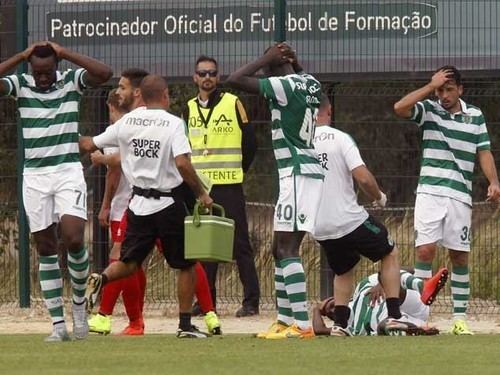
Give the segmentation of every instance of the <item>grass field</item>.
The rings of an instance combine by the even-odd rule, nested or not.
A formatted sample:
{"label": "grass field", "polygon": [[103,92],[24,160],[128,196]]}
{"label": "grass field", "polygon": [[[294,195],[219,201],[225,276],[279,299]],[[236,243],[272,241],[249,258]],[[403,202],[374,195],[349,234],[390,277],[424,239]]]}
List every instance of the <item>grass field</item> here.
{"label": "grass field", "polygon": [[429,374],[481,374],[500,374],[500,335],[479,335],[467,337],[459,337],[446,335],[434,337],[366,337],[344,338],[320,338],[305,341],[297,340],[279,341],[259,340],[245,335],[230,335],[202,340],[180,340],[171,335],[149,335],[142,337],[91,337],[85,341],[48,344],[43,342],[43,335],[0,335],[0,373],[7,374],[171,374],[329,374]]}

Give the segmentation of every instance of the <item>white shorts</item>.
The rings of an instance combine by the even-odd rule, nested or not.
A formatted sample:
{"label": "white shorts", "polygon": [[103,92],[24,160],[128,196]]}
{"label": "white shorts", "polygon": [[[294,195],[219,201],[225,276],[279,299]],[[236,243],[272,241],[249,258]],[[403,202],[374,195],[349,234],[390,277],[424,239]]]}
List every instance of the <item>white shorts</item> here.
{"label": "white shorts", "polygon": [[284,177],[279,180],[279,195],[274,214],[274,231],[295,232],[300,231],[304,231],[312,233],[315,224],[316,214],[320,203],[323,180],[297,175],[293,175]]}
{"label": "white shorts", "polygon": [[23,177],[23,200],[25,209],[28,219],[31,233],[37,232],[47,228],[54,223],[58,223],[63,215],[69,215],[79,217],[87,221],[87,190],[82,169],[67,169],[62,172],[34,175],[27,175]]}
{"label": "white shorts", "polygon": [[461,251],[470,251],[471,233],[471,221],[472,209],[469,205],[451,198],[419,193],[416,199],[414,216],[415,236],[415,245],[419,246],[432,243],[440,243],[445,247],[449,249]]}

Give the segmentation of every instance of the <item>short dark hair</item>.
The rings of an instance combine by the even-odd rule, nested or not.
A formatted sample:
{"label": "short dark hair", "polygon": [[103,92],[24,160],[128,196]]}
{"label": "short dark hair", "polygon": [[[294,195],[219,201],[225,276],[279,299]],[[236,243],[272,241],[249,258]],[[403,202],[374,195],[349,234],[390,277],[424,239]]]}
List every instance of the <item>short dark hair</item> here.
{"label": "short dark hair", "polygon": [[28,59],[29,61],[33,55],[34,56],[40,58],[54,57],[54,58],[57,63],[58,59],[57,55],[55,51],[51,46],[47,44],[48,45],[41,45],[34,47]]}
{"label": "short dark hair", "polygon": [[146,77],[149,73],[146,71],[142,69],[138,68],[128,68],[121,73],[121,76],[128,79],[133,87],[135,88],[139,88],[142,81],[144,77]]}
{"label": "short dark hair", "polygon": [[331,104],[330,100],[327,94],[323,93],[322,92],[321,96],[319,108],[321,109]]}
{"label": "short dark hair", "polygon": [[168,87],[167,82],[165,78],[159,75],[149,75],[143,79],[140,86],[141,95],[145,103],[148,104],[152,102],[161,98],[164,92]]}
{"label": "short dark hair", "polygon": [[197,67],[199,63],[204,62],[209,62],[213,63],[216,67],[217,69],[218,65],[216,59],[210,56],[206,55],[200,55],[197,59],[195,64],[195,68]]}
{"label": "short dark hair", "polygon": [[119,96],[117,93],[117,89],[115,88],[109,92],[107,97],[106,104],[114,108],[123,113],[127,112],[126,111],[123,107],[120,106],[119,100]]}
{"label": "short dark hair", "polygon": [[435,73],[436,73],[442,70],[447,70],[451,71],[450,76],[450,80],[454,80],[457,85],[457,86],[462,85],[461,73],[459,71],[455,66],[449,65],[445,65],[436,70]]}

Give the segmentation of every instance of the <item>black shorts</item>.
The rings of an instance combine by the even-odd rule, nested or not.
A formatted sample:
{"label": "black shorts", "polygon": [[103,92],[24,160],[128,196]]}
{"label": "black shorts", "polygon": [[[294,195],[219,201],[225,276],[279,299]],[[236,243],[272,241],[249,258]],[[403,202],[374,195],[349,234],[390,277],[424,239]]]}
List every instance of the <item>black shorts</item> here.
{"label": "black shorts", "polygon": [[319,241],[326,255],[329,264],[331,268],[336,275],[341,275],[351,270],[359,261],[361,255],[370,259],[371,261],[376,262],[384,258],[387,254],[391,253],[395,245],[389,236],[386,227],[371,216],[352,232],[341,238],[325,240]]}
{"label": "black shorts", "polygon": [[186,208],[183,201],[176,201],[175,203],[160,211],[150,215],[142,216],[135,215],[131,210],[127,209],[127,217],[128,223],[127,230],[122,246],[120,260],[124,262],[133,261],[141,264],[153,248],[157,239],[161,242],[164,257],[171,268],[184,269],[194,265],[194,261],[186,260],[184,256],[184,219],[186,215]]}

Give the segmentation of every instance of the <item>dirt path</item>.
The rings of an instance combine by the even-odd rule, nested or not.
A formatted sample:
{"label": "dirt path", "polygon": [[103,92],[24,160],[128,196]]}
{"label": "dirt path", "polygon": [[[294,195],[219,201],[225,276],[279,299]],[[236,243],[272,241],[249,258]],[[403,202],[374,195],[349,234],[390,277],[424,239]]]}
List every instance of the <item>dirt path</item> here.
{"label": "dirt path", "polygon": [[[48,333],[51,327],[48,315],[43,308],[22,309],[13,307],[0,307],[0,334],[29,334]],[[222,329],[225,334],[250,334],[265,330],[273,320],[275,314],[269,313],[263,313],[257,317],[237,318],[231,315],[225,315],[221,316]],[[175,314],[165,315],[164,310],[148,310],[145,316],[146,333],[174,333],[178,322]],[[496,315],[469,316],[469,326],[476,334],[500,334],[500,316]],[[435,315],[431,317],[430,324],[445,332],[450,328],[450,316]],[[127,324],[127,318],[119,308],[113,319],[112,333],[119,333]],[[203,329],[205,325],[202,318],[194,318],[192,322]]]}

